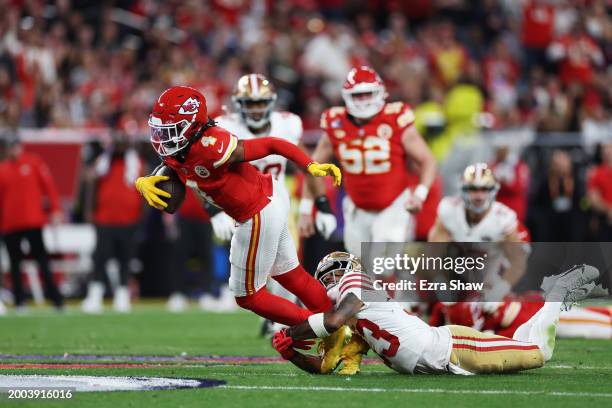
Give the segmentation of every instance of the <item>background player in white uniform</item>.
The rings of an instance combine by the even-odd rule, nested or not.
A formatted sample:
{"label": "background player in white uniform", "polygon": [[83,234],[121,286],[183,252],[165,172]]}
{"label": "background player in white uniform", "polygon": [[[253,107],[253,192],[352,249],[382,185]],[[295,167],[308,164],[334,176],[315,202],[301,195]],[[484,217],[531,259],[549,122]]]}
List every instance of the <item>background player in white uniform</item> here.
{"label": "background player in white uniform", "polygon": [[[235,111],[227,113],[214,119],[219,126],[229,131],[243,141],[263,136],[274,136],[284,139],[298,146],[303,132],[302,121],[297,115],[287,112],[273,111],[277,95],[271,82],[261,74],[251,73],[241,77],[237,83],[233,92],[232,99]],[[285,201],[288,209],[290,197],[285,184],[286,158],[278,155],[271,155],[250,163],[259,169],[263,174],[271,174],[276,181],[275,186]],[[226,214],[222,212],[214,215],[211,220],[215,234],[218,238],[224,241],[230,240],[236,223]],[[269,280],[268,290],[274,294],[282,296],[291,301],[296,302],[297,298],[274,280]]]}
{"label": "background player in white uniform", "polygon": [[344,324],[351,324],[363,338],[370,348],[378,354],[389,367],[401,373],[449,373],[466,375],[485,373],[504,373],[542,367],[552,356],[554,348],[554,334],[561,308],[570,303],[586,298],[595,285],[594,281],[599,277],[599,270],[590,266],[583,266],[549,278],[553,284],[546,296],[551,300],[536,315],[517,330],[513,338],[482,333],[469,327],[453,326],[431,327],[417,317],[405,312],[399,304],[387,301],[384,291],[374,291],[372,278],[362,272],[359,260],[351,254],[336,252],[324,257],[317,272],[317,278],[325,285],[329,295],[337,304],[335,310],[310,316],[307,321],[276,333],[273,340],[274,347],[287,359],[303,370],[319,374],[323,357],[297,353],[293,347],[307,346],[302,340],[323,336]]}
{"label": "background player in white uniform", "polygon": [[497,248],[490,244],[482,246],[488,253],[488,271],[500,272],[485,276],[486,290],[484,294],[485,300],[500,301],[524,275],[529,246],[516,244],[524,241],[516,214],[513,210],[495,200],[499,186],[492,172],[485,163],[477,163],[466,168],[462,176],[461,185],[462,192],[461,196],[444,197],[439,203],[436,221],[429,233],[428,242],[478,242],[503,243]]}

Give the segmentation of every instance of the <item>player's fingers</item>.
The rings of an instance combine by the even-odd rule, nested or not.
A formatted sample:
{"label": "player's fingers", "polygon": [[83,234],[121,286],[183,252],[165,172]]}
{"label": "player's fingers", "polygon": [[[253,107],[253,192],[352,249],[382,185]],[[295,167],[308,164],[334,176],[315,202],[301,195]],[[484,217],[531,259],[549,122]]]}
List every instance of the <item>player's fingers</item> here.
{"label": "player's fingers", "polygon": [[340,170],[337,166],[333,165],[332,164],[331,169],[334,179],[334,185],[337,187],[341,185],[342,175]]}
{"label": "player's fingers", "polygon": [[165,208],[169,205],[161,199],[155,195],[151,195],[151,200],[156,204],[162,207],[163,208]]}
{"label": "player's fingers", "polygon": [[171,198],[171,194],[165,191],[155,187],[154,186],[151,190],[151,193],[155,194],[155,195],[164,197],[169,198]]}
{"label": "player's fingers", "polygon": [[170,180],[168,176],[150,176],[151,181],[155,184],[160,181]]}

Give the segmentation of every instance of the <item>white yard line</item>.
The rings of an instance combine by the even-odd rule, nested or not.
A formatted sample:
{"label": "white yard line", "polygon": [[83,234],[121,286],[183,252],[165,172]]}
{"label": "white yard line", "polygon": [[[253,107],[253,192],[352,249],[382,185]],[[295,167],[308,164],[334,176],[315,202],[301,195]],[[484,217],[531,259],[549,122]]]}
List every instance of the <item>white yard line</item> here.
{"label": "white yard line", "polygon": [[308,391],[351,392],[377,393],[388,392],[392,393],[396,392],[407,393],[436,394],[464,394],[487,395],[496,395],[500,394],[513,395],[535,395],[552,396],[575,397],[589,397],[612,398],[612,393],[569,392],[555,391],[525,391],[503,390],[458,390],[427,388],[415,388],[411,389],[401,388],[369,388],[347,387],[320,387],[314,386],[310,387],[290,386],[258,386],[236,385],[223,385],[215,388],[242,390],[265,391]]}

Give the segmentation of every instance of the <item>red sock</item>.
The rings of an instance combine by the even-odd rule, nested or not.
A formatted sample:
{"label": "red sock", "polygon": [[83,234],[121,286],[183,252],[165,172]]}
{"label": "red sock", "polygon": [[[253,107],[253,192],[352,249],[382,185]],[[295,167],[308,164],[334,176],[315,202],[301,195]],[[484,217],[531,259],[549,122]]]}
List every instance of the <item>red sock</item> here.
{"label": "red sock", "polygon": [[286,289],[297,296],[302,302],[311,312],[316,313],[324,312],[328,310],[332,307],[331,301],[328,297],[325,288],[312,276],[305,271],[300,264],[296,268],[281,275],[272,277]]}
{"label": "red sock", "polygon": [[272,294],[264,287],[254,294],[235,298],[238,305],[243,308],[250,310],[259,315],[275,322],[290,326],[298,324],[306,320],[312,313],[281,297]]}

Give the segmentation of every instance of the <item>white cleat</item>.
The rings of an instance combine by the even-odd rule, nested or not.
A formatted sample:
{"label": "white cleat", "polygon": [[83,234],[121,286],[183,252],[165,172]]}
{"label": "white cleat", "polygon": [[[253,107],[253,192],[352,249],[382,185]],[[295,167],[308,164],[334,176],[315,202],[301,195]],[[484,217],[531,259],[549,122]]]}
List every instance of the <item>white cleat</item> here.
{"label": "white cleat", "polygon": [[545,293],[545,300],[548,302],[563,302],[563,310],[569,310],[573,304],[588,297],[591,292],[595,287],[594,281],[599,277],[599,273],[598,269],[592,266],[583,264],[574,266],[567,271],[560,274],[549,277],[545,277],[541,286]]}
{"label": "white cleat", "polygon": [[182,312],[186,310],[188,305],[187,297],[180,293],[173,293],[169,298],[166,306],[169,312],[177,313]]}
{"label": "white cleat", "polygon": [[2,316],[6,315],[7,311],[7,309],[1,299],[0,302],[0,316]]}
{"label": "white cleat", "polygon": [[104,284],[99,282],[91,282],[88,286],[88,292],[86,297],[81,304],[81,308],[84,313],[93,314],[101,314],[103,311],[103,306]]}
{"label": "white cleat", "polygon": [[571,291],[595,280],[599,277],[599,270],[591,265],[581,264],[583,265],[576,265],[561,274],[545,277],[541,285],[541,289],[545,292],[545,297],[547,301],[563,301],[566,294],[562,290]]}
{"label": "white cleat", "polygon": [[123,313],[127,313],[131,311],[131,307],[129,289],[125,286],[120,286],[116,288],[113,301],[113,308],[116,312]]}

